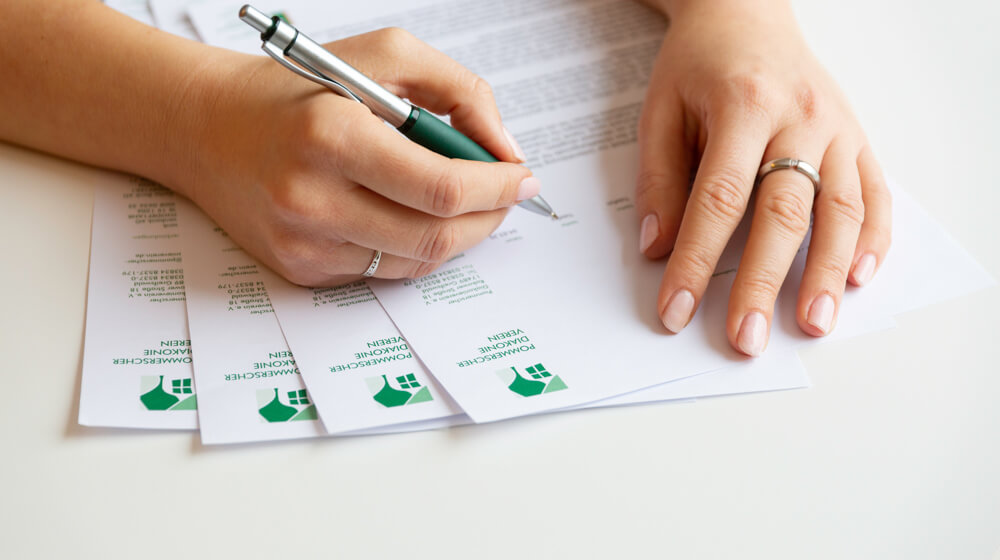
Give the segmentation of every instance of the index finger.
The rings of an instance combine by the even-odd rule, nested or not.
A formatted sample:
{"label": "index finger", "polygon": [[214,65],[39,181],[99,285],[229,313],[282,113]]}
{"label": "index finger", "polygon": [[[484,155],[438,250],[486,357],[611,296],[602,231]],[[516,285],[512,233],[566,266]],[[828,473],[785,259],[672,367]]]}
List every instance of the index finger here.
{"label": "index finger", "polygon": [[718,119],[708,130],[706,146],[685,211],[673,251],[668,261],[659,292],[658,304],[661,320],[669,331],[678,332],[686,326],[698,305],[718,262],[731,236],[743,217],[770,131],[769,123],[762,118],[749,116],[734,110]]}
{"label": "index finger", "polygon": [[377,65],[367,69],[372,77],[401,97],[438,114],[450,115],[452,125],[461,130],[495,156],[503,161],[524,162],[526,157],[502,123],[498,107],[489,84],[483,79],[447,55],[422,41],[404,29],[390,27],[342,40],[330,45],[332,49],[348,60],[363,66],[372,66],[373,49],[371,43],[375,42],[375,50],[385,55],[377,58]]}
{"label": "index finger", "polygon": [[333,142],[346,143],[333,151],[349,156],[337,159],[339,170],[349,179],[403,205],[440,217],[450,217],[474,211],[485,211],[508,207],[537,195],[541,187],[540,181],[521,165],[499,162],[489,163],[446,158],[412,142],[383,124],[378,118],[369,113],[356,116],[356,122],[342,122],[343,129],[351,132],[349,139],[343,135]]}

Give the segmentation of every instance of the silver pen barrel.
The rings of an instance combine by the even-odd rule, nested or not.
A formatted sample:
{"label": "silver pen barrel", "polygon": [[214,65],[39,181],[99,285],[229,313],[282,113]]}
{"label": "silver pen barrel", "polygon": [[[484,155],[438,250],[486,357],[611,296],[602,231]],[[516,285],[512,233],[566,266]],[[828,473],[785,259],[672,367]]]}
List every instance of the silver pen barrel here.
{"label": "silver pen barrel", "polygon": [[262,39],[281,49],[287,56],[296,62],[343,86],[356,96],[375,114],[396,128],[402,126],[411,115],[412,106],[325,49],[291,25],[279,19],[276,21],[249,5],[244,5],[239,12],[240,19],[262,33]]}

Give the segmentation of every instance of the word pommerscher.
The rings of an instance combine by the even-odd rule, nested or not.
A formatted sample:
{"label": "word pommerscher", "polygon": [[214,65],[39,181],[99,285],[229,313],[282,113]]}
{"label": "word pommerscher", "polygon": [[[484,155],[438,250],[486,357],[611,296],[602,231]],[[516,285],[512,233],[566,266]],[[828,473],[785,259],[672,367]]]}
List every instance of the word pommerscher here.
{"label": "word pommerscher", "polygon": [[500,359],[523,352],[531,351],[536,349],[535,345],[531,343],[527,343],[520,346],[513,346],[503,351],[486,354],[469,359],[457,362],[457,366],[461,368],[484,363]]}
{"label": "word pommerscher", "polygon": [[329,371],[334,373],[364,368],[379,365],[390,362],[404,360],[412,358],[412,353],[407,351],[394,354],[389,354],[367,360],[363,360],[330,366]]}

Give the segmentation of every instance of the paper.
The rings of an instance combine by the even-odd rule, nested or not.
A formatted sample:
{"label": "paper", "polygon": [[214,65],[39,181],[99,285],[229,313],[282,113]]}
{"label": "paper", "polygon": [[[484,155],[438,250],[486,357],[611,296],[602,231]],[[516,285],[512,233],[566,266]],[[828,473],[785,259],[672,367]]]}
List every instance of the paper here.
{"label": "paper", "polygon": [[187,312],[195,359],[194,366],[199,388],[201,437],[204,444],[242,442],[313,437],[324,434],[315,406],[301,379],[295,361],[284,340],[260,276],[260,266],[229,239],[225,233],[189,201],[178,202],[179,222],[184,230],[182,249],[184,266],[187,273]]}
{"label": "paper", "polygon": [[[338,28],[307,31],[321,41],[388,25],[402,25],[490,79],[507,124],[532,158],[528,165],[544,180],[547,198],[565,218],[558,225],[517,210],[493,238],[429,277],[405,284],[378,282],[371,284],[397,323],[432,370],[473,418],[483,421],[571,406],[746,360],[730,350],[723,327],[730,283],[739,257],[741,234],[725,257],[696,320],[679,336],[666,336],[654,314],[656,289],[663,263],[648,263],[634,250],[637,220],[631,202],[635,171],[635,125],[649,67],[662,39],[663,21],[643,7],[615,2],[588,2],[512,2],[462,11],[454,1],[418,7],[397,2],[332,11],[327,7],[298,1],[262,6],[308,22],[334,21]],[[222,2],[200,5],[191,11],[209,42],[250,51],[258,41],[241,43],[244,31],[226,20],[235,7]],[[805,252],[798,259],[779,303],[770,345],[773,353],[809,340],[794,322],[795,295]],[[857,334],[882,324],[863,306],[855,313],[841,313],[838,336]]]}
{"label": "paper", "polygon": [[[631,4],[596,2],[514,2],[463,9],[462,3],[396,3],[332,8],[298,1],[259,6],[283,13],[293,21],[336,22],[337,28],[306,30],[320,42],[387,25],[402,25],[491,80],[506,121],[532,158],[529,163],[546,185],[545,195],[564,217],[557,225],[517,210],[493,238],[429,277],[405,284],[376,282],[372,286],[417,351],[468,412],[481,421],[565,407],[735,363],[750,363],[730,350],[722,328],[729,287],[739,255],[740,235],[721,263],[718,274],[694,323],[679,336],[665,336],[654,314],[654,299],[663,263],[648,263],[635,252],[636,220],[630,200],[635,171],[635,124],[649,66],[658,48],[664,25],[655,14]],[[259,41],[240,42],[245,33],[229,16],[238,6],[222,2],[201,4],[190,11],[208,41],[253,52]],[[770,346],[774,353],[812,339],[799,331],[793,315],[797,284],[804,261],[804,251],[796,261],[778,305]],[[850,336],[883,324],[886,306],[853,305],[880,292],[871,288],[847,293],[836,336]],[[516,358],[524,362],[493,368],[485,363]],[[461,375],[480,366],[477,375]]]}
{"label": "paper", "polygon": [[460,414],[461,410],[413,355],[412,350],[388,317],[368,287],[362,282],[336,288],[309,289],[293,285],[267,270],[263,277],[286,339],[295,356],[306,385],[315,396],[320,416],[329,432],[336,433],[408,422],[428,420]]}
{"label": "paper", "polygon": [[197,396],[193,380],[191,348],[185,318],[184,285],[176,210],[178,197],[172,192],[140,178],[108,173],[99,175],[95,192],[79,422],[88,426],[177,429],[197,428]]}
{"label": "paper", "polygon": [[[328,434],[318,418],[316,402],[333,400],[322,383],[316,391],[306,389],[296,359],[289,349],[274,314],[264,280],[269,271],[232,242],[225,233],[189,201],[181,200],[178,204],[179,222],[184,231],[182,250],[188,271],[187,306],[196,378],[199,386],[200,424],[202,442],[206,444],[235,443],[316,437]],[[401,420],[408,423],[341,433],[347,435],[378,434],[433,429],[465,423],[468,419],[452,414],[437,419],[433,415],[404,413]],[[420,410],[421,405],[440,406],[450,401],[435,390],[436,403],[413,403],[411,409]],[[422,378],[431,388],[434,382]]]}

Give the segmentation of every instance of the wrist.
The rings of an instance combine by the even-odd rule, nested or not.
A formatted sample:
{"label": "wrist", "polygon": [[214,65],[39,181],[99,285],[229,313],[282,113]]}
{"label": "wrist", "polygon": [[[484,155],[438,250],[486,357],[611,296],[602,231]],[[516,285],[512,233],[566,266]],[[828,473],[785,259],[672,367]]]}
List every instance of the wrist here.
{"label": "wrist", "polygon": [[163,107],[164,112],[158,139],[159,149],[154,151],[155,158],[149,161],[152,178],[194,200],[198,185],[210,181],[220,163],[217,159],[220,155],[216,148],[223,139],[218,138],[220,130],[225,129],[226,109],[234,94],[233,90],[245,82],[253,62],[258,58],[221,49],[199,48],[198,56],[190,59],[181,78],[174,83]]}

